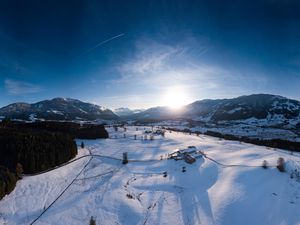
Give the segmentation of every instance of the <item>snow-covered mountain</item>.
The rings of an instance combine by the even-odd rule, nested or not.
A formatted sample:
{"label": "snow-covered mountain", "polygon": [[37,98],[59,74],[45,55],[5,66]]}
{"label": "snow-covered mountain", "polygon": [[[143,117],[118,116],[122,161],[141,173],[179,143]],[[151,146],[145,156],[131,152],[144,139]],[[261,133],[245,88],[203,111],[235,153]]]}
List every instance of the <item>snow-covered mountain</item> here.
{"label": "snow-covered mountain", "polygon": [[299,101],[286,98],[279,96],[263,94],[257,94],[255,95],[243,96],[236,98],[231,99],[215,100],[208,100],[198,101],[186,106],[185,108],[184,115],[185,117],[192,118],[200,120],[213,121],[227,121],[244,120],[251,119],[264,120],[262,119],[271,120],[277,120],[283,122],[286,120],[298,120],[300,111],[300,103]]}
{"label": "snow-covered mountain", "polygon": [[300,123],[300,102],[298,101],[275,95],[261,94],[253,94],[255,95],[243,96],[231,99],[203,100],[195,102],[185,106],[180,110],[173,110],[167,107],[159,107],[151,108],[140,113],[135,114],[129,117],[136,120],[150,119],[155,119],[159,120],[184,118],[182,119],[191,119],[197,121],[209,122],[216,123],[229,121],[230,122],[238,121],[241,122],[259,121],[267,123],[278,124],[285,124],[290,123],[296,125]]}
{"label": "snow-covered mountain", "polygon": [[97,105],[83,102],[75,99],[55,98],[51,100],[47,100],[32,104],[24,103],[15,103],[7,106],[0,109],[0,117],[8,117],[18,119],[30,119],[39,118],[55,120],[94,120],[98,119],[115,120],[120,118],[131,120],[164,120],[181,119],[212,123],[218,124],[223,123],[239,123],[256,124],[272,126],[283,125],[289,127],[295,127],[300,128],[300,102],[298,101],[275,95],[261,94],[256,94],[252,95],[228,99],[220,99],[214,100],[208,99],[194,102],[177,110],[172,109],[168,107],[156,107],[145,110],[132,110],[128,108],[120,108],[113,111]]}
{"label": "snow-covered mountain", "polygon": [[93,104],[80,101],[75,99],[67,98],[53,98],[55,99],[41,101],[33,104],[23,103],[17,103],[11,104],[0,109],[0,116],[18,119],[31,120],[35,118],[40,118],[48,120],[86,120],[98,120],[96,119],[113,120],[118,119],[118,116],[110,110],[100,106]]}
{"label": "snow-covered mountain", "polygon": [[112,111],[115,113],[115,114],[122,117],[123,116],[129,116],[134,114],[143,112],[145,110],[143,109],[131,109],[124,107],[120,107],[122,108],[118,108]]}

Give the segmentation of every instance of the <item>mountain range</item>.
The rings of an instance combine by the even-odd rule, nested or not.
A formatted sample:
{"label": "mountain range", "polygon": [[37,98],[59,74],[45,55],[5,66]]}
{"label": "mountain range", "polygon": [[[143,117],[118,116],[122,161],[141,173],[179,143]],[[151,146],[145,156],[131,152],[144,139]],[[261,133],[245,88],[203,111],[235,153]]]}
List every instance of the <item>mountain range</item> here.
{"label": "mountain range", "polygon": [[17,103],[11,104],[0,109],[0,116],[5,117],[16,119],[31,120],[37,119],[52,120],[110,120],[117,120],[119,117],[110,110],[100,106],[93,104],[80,101],[75,99],[67,98],[53,98],[55,99],[41,101],[33,104],[23,103]]}
{"label": "mountain range", "polygon": [[126,108],[120,108],[113,111],[97,105],[84,102],[74,99],[56,98],[39,102],[33,104],[23,103],[15,103],[4,107],[0,109],[0,116],[17,119],[32,120],[32,118],[41,118],[47,120],[134,120],[138,121],[157,120],[187,119],[197,121],[213,123],[231,122],[252,121],[262,121],[277,124],[288,123],[299,126],[300,122],[300,102],[296,100],[286,98],[281,96],[265,94],[255,94],[229,99],[219,99],[213,100],[209,99],[196,101],[177,110],[172,109],[168,107],[156,107],[145,110],[133,110]]}
{"label": "mountain range", "polygon": [[252,94],[254,95],[242,96],[230,99],[220,99],[214,100],[208,99],[194,102],[185,106],[178,110],[174,110],[167,107],[159,107],[151,108],[139,113],[126,117],[127,119],[143,121],[160,120],[164,120],[185,119],[209,123],[213,123],[218,124],[226,122],[242,122],[250,123],[257,122],[268,125],[276,125],[289,124],[293,126],[300,126],[300,102],[296,100],[286,98],[281,96],[265,94]]}
{"label": "mountain range", "polygon": [[194,102],[185,106],[179,110],[173,110],[168,107],[157,107],[151,108],[135,115],[135,117],[144,118],[151,117],[149,118],[174,117],[180,117],[191,118],[200,117],[198,119],[219,121],[222,120],[235,120],[246,119],[251,117],[255,117],[258,119],[267,118],[268,115],[280,114],[289,118],[299,116],[300,108],[300,101],[290,99],[280,96],[264,94],[253,94],[255,95],[242,96],[230,99],[218,99],[214,100],[208,99]]}
{"label": "mountain range", "polygon": [[112,111],[115,113],[115,114],[121,117],[130,116],[135,114],[140,113],[144,111],[144,109],[131,109],[123,107],[122,108],[118,108]]}

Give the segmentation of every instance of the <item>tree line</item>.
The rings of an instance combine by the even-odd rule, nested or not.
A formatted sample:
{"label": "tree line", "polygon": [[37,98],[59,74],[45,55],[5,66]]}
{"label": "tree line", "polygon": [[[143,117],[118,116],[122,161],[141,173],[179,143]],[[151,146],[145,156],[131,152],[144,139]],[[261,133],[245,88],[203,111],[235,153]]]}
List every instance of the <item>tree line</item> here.
{"label": "tree line", "polygon": [[275,148],[278,148],[288,150],[292,152],[300,152],[300,142],[296,142],[288,140],[278,139],[267,139],[267,140],[256,138],[251,138],[243,136],[237,136],[229,134],[223,134],[219,132],[211,131],[202,132],[198,131],[193,132],[189,129],[180,130],[175,128],[163,127],[163,128],[168,130],[187,133],[191,134],[191,133],[208,135],[211,136],[221,138],[227,140],[241,141],[242,142],[249,143],[257,145]]}
{"label": "tree line", "polygon": [[0,123],[0,199],[6,194],[10,193],[14,188],[17,181],[21,176],[21,173],[29,174],[36,173],[58,166],[68,161],[76,156],[77,152],[77,147],[74,139],[77,138],[85,139],[108,138],[108,134],[103,125],[84,125],[68,122],[40,122],[30,123],[14,122],[7,120]]}
{"label": "tree line", "polygon": [[109,137],[108,133],[105,129],[104,125],[84,124],[80,124],[72,122],[45,121],[40,121],[32,123],[28,123],[12,121],[8,121],[4,120],[0,125],[0,126],[8,128],[24,129],[39,130],[45,130],[51,132],[59,132],[70,135],[74,138],[87,139],[107,138]]}

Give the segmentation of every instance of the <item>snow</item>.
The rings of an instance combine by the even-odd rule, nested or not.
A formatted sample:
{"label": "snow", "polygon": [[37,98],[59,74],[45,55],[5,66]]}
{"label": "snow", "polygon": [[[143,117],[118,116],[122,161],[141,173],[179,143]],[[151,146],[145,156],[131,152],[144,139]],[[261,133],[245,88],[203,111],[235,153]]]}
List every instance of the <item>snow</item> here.
{"label": "snow", "polygon": [[[154,140],[141,140],[141,135],[145,133],[143,128],[128,127],[126,133],[120,127],[118,132],[109,129],[111,139],[100,140],[77,140],[78,145],[83,141],[86,149],[79,149],[78,157],[89,153],[105,155],[121,159],[123,152],[128,152],[128,160],[150,160],[130,162],[125,165],[115,159],[94,157],[68,190],[41,217],[35,224],[46,225],[53,224],[58,225],[87,224],[92,215],[96,220],[97,224],[139,224],[171,224],[175,225],[188,224],[222,224],[227,225],[243,224],[247,225],[288,224],[300,224],[299,208],[300,204],[300,183],[295,179],[291,179],[288,173],[280,173],[274,166],[267,169],[261,169],[262,160],[267,160],[270,166],[276,165],[278,157],[282,157],[287,161],[288,168],[295,168],[300,165],[299,155],[288,155],[285,151],[232,141],[228,141],[202,135],[198,136],[172,132],[166,132],[164,137],[156,135]],[[14,191],[0,201],[0,224],[13,225],[30,224],[44,209],[48,207],[61,192],[76,176],[90,159],[84,158],[73,163],[58,169],[36,176],[28,176],[19,181]],[[176,150],[186,148],[193,145],[199,150],[204,151],[207,156],[223,164],[247,165],[241,168],[237,166],[227,167],[221,166],[206,158],[198,158],[194,164],[188,164],[183,161],[159,159]],[[182,167],[186,167],[186,172],[182,172]],[[138,135],[135,141],[133,134]],[[162,176],[167,171],[167,177]]]}
{"label": "snow", "polygon": [[107,108],[103,106],[99,106],[95,105],[96,106],[102,111],[109,110]]}
{"label": "snow", "polygon": [[231,114],[232,114],[241,110],[243,109],[240,107],[237,108],[233,108],[235,109],[230,110],[226,113]]}
{"label": "snow", "polygon": [[121,107],[123,108],[118,108],[113,110],[114,113],[119,116],[127,116],[143,112],[144,111],[146,110],[142,109],[132,109]]}
{"label": "snow", "polygon": [[45,104],[39,103],[37,107],[41,109],[42,108],[45,106],[43,105]]}
{"label": "snow", "polygon": [[52,110],[54,109],[50,110],[47,110],[47,113],[52,113],[60,115],[64,115],[64,113],[60,111],[56,110]]}
{"label": "snow", "polygon": [[57,110],[53,110],[51,111],[55,114],[64,115],[63,112]]}
{"label": "snow", "polygon": [[77,109],[83,113],[87,114],[89,112],[87,112],[80,108]]}
{"label": "snow", "polygon": [[[282,124],[278,125],[279,121],[277,116],[281,116],[275,114],[272,118],[270,114],[269,114],[268,118],[259,120],[253,117],[249,118],[245,120],[227,121],[219,121],[217,124],[213,123],[198,123],[191,122],[184,120],[177,120],[171,121],[171,120],[154,123],[150,124],[156,126],[161,126],[178,129],[180,130],[189,129],[194,132],[198,131],[203,133],[207,131],[211,131],[218,132],[224,134],[228,134],[240,137],[244,136],[253,139],[269,140],[272,139],[279,139],[300,142],[299,130],[294,128],[300,122],[298,118],[298,120],[289,120],[289,123],[285,125]],[[280,123],[285,123],[282,119]]]}
{"label": "snow", "polygon": [[29,116],[29,120],[33,122],[34,122],[38,119],[36,117],[37,115],[33,113],[34,114],[30,114]]}
{"label": "snow", "polygon": [[296,105],[288,100],[287,101],[283,103],[277,102],[279,101],[274,101],[272,105],[275,109],[278,108],[276,109],[281,109],[286,108],[291,111],[298,110],[299,110],[299,105]]}

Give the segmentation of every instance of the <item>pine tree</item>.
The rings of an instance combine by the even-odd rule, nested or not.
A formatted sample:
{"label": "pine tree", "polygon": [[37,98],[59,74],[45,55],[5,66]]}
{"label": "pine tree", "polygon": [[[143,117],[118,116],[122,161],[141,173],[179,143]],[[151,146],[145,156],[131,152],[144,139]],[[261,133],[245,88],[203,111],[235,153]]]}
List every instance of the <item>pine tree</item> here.
{"label": "pine tree", "polygon": [[268,167],[268,163],[265,159],[262,164],[262,167],[265,169],[269,168]]}
{"label": "pine tree", "polygon": [[91,216],[90,223],[90,225],[96,225],[96,222],[94,218],[92,217],[94,216]]}
{"label": "pine tree", "polygon": [[281,157],[279,157],[277,161],[277,169],[281,172],[285,172],[285,162],[283,158]]}
{"label": "pine tree", "polygon": [[15,171],[18,178],[21,179],[22,179],[22,175],[24,171],[22,165],[19,163],[17,163],[16,167],[16,171]]}

